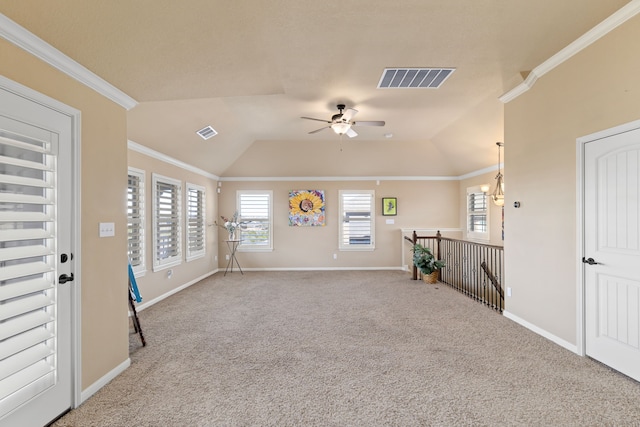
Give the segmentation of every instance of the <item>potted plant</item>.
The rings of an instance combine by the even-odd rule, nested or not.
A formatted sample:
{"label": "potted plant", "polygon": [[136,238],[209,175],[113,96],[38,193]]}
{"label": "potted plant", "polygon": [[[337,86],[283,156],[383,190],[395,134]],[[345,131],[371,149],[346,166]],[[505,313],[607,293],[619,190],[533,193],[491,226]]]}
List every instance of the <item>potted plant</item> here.
{"label": "potted plant", "polygon": [[437,260],[433,254],[430,248],[424,246],[418,243],[415,243],[412,249],[413,253],[413,263],[421,272],[425,283],[435,283],[438,281],[439,269],[445,266],[445,262],[441,260]]}

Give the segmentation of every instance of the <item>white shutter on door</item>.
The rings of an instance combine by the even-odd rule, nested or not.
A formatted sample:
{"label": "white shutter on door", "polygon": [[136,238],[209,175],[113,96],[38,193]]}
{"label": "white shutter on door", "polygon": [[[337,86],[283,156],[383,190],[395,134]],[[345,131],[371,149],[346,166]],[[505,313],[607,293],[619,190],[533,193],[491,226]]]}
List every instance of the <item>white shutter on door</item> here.
{"label": "white shutter on door", "polygon": [[51,151],[51,143],[0,133],[0,413],[5,413],[20,405],[34,394],[44,390],[56,383],[56,322],[55,303],[56,299],[55,214],[55,158]]}

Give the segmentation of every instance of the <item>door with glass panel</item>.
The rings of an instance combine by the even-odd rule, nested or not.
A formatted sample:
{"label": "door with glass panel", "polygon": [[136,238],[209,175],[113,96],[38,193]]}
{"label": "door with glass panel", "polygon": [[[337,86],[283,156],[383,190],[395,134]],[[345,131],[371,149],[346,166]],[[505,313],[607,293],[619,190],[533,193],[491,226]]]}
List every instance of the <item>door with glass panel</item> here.
{"label": "door with glass panel", "polygon": [[3,87],[4,81],[0,81],[0,426],[45,425],[72,406],[71,320],[71,297],[74,284],[71,227],[71,148],[73,119],[69,116],[25,97],[14,90]]}

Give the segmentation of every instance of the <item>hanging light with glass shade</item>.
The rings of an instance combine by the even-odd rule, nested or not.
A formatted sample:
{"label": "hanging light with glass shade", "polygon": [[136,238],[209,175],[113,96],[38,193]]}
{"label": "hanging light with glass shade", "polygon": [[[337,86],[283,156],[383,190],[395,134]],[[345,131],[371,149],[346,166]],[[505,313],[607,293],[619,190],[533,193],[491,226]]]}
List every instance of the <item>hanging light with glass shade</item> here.
{"label": "hanging light with glass shade", "polygon": [[491,198],[495,205],[500,206],[504,206],[504,183],[503,176],[501,172],[501,149],[505,143],[499,142],[495,143],[498,147],[498,173],[496,176],[496,186],[492,194],[491,193]]}

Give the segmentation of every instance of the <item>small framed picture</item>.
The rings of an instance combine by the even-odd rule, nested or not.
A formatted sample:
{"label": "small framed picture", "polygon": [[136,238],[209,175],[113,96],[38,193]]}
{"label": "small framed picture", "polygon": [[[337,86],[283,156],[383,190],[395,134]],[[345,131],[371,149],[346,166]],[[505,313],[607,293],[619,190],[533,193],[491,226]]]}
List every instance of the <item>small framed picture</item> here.
{"label": "small framed picture", "polygon": [[382,212],[383,216],[393,216],[397,215],[397,198],[393,197],[383,197],[382,200]]}

